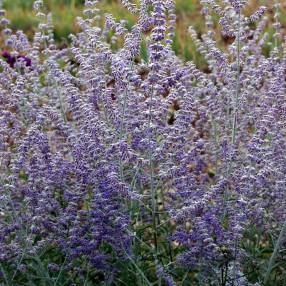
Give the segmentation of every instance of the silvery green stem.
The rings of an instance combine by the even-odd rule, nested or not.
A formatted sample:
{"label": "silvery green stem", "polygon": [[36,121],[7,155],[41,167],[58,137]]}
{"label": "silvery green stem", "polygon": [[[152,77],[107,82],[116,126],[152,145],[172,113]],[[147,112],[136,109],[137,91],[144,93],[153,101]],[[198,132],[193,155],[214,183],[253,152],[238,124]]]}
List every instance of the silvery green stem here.
{"label": "silvery green stem", "polygon": [[266,274],[265,273],[264,283],[266,286],[269,279],[272,269],[273,266],[277,257],[278,253],[279,250],[284,238],[285,238],[286,232],[286,218],[285,220],[281,230],[277,241],[275,245],[275,247],[272,254],[270,259],[269,262]]}
{"label": "silvery green stem", "polygon": [[[241,23],[241,12],[239,9],[238,16],[238,23],[236,39],[236,82],[235,91],[234,106],[234,110],[232,128],[231,142],[233,146],[234,145],[236,137],[237,129],[237,118],[238,106],[240,91],[240,43]],[[231,160],[228,164],[226,172],[226,179],[228,180],[231,173],[232,164]],[[227,188],[224,200],[225,208],[223,216],[224,218],[226,214],[226,207],[228,203],[228,195],[229,197],[228,190],[228,186]]]}
{"label": "silvery green stem", "polygon": [[148,128],[148,133],[149,153],[149,158],[150,178],[151,197],[152,205],[152,220],[154,235],[155,252],[157,253],[157,234],[156,215],[156,191],[154,187],[154,173],[153,158],[153,154],[151,146],[151,136],[150,132],[152,121],[152,112],[153,92],[153,88],[151,89],[150,100],[149,109]]}
{"label": "silvery green stem", "polygon": [[238,28],[237,35],[236,50],[237,54],[236,65],[237,70],[236,81],[235,100],[234,113],[232,130],[232,134],[231,141],[233,145],[235,142],[237,130],[237,118],[238,106],[240,91],[240,44],[241,16],[241,11],[239,11],[238,16]]}
{"label": "silvery green stem", "polygon": [[274,9],[275,7],[275,12],[274,16],[275,22],[275,32],[274,37],[275,45],[275,49],[279,50],[278,49],[278,45],[279,31],[279,25],[280,27],[279,18],[279,9],[280,3],[279,3],[280,1],[279,0],[275,0]]}
{"label": "silvery green stem", "polygon": [[[126,84],[125,91],[123,100],[122,111],[122,118],[120,124],[119,136],[119,140],[122,140],[125,134],[124,133],[124,125],[126,109],[127,105],[128,93],[128,87]],[[122,182],[124,182],[124,176],[123,169],[123,165],[121,155],[119,158],[120,176]],[[133,65],[133,61],[130,65],[130,69],[132,69]],[[127,80],[129,80],[129,76],[128,75]]]}
{"label": "silvery green stem", "polygon": [[[127,87],[126,87],[124,95],[122,111],[122,119],[120,124],[119,139],[122,140],[124,135],[123,131],[124,125],[125,114],[127,101],[128,93]],[[119,156],[119,161],[120,173],[121,181],[124,182],[123,165],[121,156]]]}

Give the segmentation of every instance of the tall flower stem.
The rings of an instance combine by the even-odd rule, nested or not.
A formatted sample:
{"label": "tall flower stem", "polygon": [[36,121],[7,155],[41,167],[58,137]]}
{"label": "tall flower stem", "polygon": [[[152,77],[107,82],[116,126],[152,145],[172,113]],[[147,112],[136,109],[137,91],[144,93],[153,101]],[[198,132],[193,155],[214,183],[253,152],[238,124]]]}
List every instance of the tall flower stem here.
{"label": "tall flower stem", "polygon": [[[235,89],[234,106],[234,110],[232,124],[231,139],[231,143],[232,147],[234,147],[236,139],[237,130],[238,110],[239,101],[240,93],[240,85],[241,87],[240,78],[240,48],[241,20],[241,9],[239,6],[238,17],[237,29],[236,42],[236,80]],[[229,186],[227,186],[226,192],[224,200],[224,205],[223,220],[225,219],[227,212],[227,208],[229,201]],[[233,161],[229,159],[228,166],[226,171],[226,175],[227,181],[228,181],[231,174],[232,165]],[[236,277],[236,268],[234,265],[233,273],[233,277]],[[228,265],[225,270],[228,271]],[[226,280],[228,274],[226,272]],[[241,1],[239,1],[239,4],[241,4]]]}
{"label": "tall flower stem", "polygon": [[[241,23],[241,10],[239,9],[238,13],[238,17],[236,41],[236,82],[235,87],[234,106],[234,110],[232,123],[231,138],[231,142],[232,146],[234,146],[236,138],[237,130],[238,110],[238,106],[240,93],[240,45]],[[226,175],[226,179],[228,180],[230,176],[232,167],[232,160],[230,160],[227,165]],[[226,207],[228,203],[228,190],[226,190],[225,198],[224,199],[225,209],[223,217],[225,217],[226,213]]]}
{"label": "tall flower stem", "polygon": [[279,0],[275,0],[274,6],[275,10],[274,18],[275,22],[275,27],[274,42],[276,51],[278,50],[278,46],[279,32],[280,32],[279,30],[280,26],[279,19],[279,10],[280,2]]}
{"label": "tall flower stem", "polygon": [[[122,118],[120,123],[119,140],[122,140],[124,136],[124,131],[123,133],[125,116],[126,107],[127,103],[128,93],[127,87],[126,86],[125,90],[123,102],[122,113]],[[119,156],[119,160],[120,174],[120,178],[122,182],[124,182],[124,178],[123,165],[122,158],[123,157]]]}
{"label": "tall flower stem", "polygon": [[286,232],[286,218],[284,222],[284,223],[280,232],[277,242],[276,241],[275,247],[271,256],[265,276],[264,281],[264,285],[267,285],[267,283],[269,279],[271,272],[277,256],[279,250],[284,238],[285,238]]}
{"label": "tall flower stem", "polygon": [[148,134],[149,154],[149,159],[150,179],[151,196],[152,212],[152,222],[154,234],[154,238],[155,252],[157,254],[158,247],[157,242],[157,233],[156,212],[156,208],[157,210],[156,203],[156,191],[154,185],[154,171],[153,154],[151,144],[151,128],[153,117],[152,111],[153,97],[153,88],[151,89],[149,107],[148,129]]}
{"label": "tall flower stem", "polygon": [[236,51],[236,57],[237,55],[236,64],[236,73],[237,71],[236,78],[235,98],[234,107],[234,115],[233,119],[232,130],[231,143],[234,144],[235,142],[237,130],[238,105],[240,92],[240,47],[241,19],[241,12],[239,9],[238,16],[238,27],[237,32]]}
{"label": "tall flower stem", "polygon": [[[121,114],[122,116],[120,124],[119,135],[119,139],[120,141],[124,138],[125,134],[124,129],[126,112],[128,96],[129,94],[128,87],[127,83],[126,85],[123,98],[122,109]],[[124,178],[123,165],[122,158],[123,157],[119,156],[119,160],[120,176],[121,181],[123,182],[125,181]],[[133,62],[131,63],[130,64],[130,70],[132,70],[134,62]],[[129,81],[130,77],[131,76],[127,76],[127,81]]]}
{"label": "tall flower stem", "polygon": [[[268,264],[268,267],[265,276],[264,280],[264,284],[267,285],[272,269],[276,259],[278,253],[282,242],[286,235],[286,218],[283,224],[283,225],[276,243],[272,254]],[[278,21],[279,15],[279,1],[277,0],[275,2],[275,48],[278,52],[278,44],[279,26],[279,19]]]}

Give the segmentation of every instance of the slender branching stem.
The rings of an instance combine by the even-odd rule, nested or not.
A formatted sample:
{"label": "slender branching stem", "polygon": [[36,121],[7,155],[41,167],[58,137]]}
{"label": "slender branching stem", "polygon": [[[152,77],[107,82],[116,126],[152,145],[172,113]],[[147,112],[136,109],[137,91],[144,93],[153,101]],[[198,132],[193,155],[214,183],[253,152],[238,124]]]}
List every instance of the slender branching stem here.
{"label": "slender branching stem", "polygon": [[237,71],[236,78],[235,98],[234,107],[234,112],[232,128],[232,133],[231,140],[232,144],[234,144],[236,139],[237,127],[238,107],[240,91],[240,43],[241,23],[241,12],[239,9],[238,18],[238,27],[237,31],[236,48],[236,73]]}
{"label": "slender branching stem", "polygon": [[269,279],[272,269],[278,254],[280,248],[284,238],[285,238],[286,232],[286,218],[285,220],[281,230],[278,238],[274,248],[273,252],[269,261],[268,267],[265,276],[264,281],[264,285],[267,285],[267,283]]}
{"label": "slender branching stem", "polygon": [[149,159],[150,179],[151,198],[152,210],[152,221],[154,234],[154,238],[155,252],[157,253],[158,248],[157,243],[157,232],[156,213],[156,208],[157,210],[156,203],[156,191],[154,185],[154,170],[153,155],[153,151],[151,145],[151,129],[153,117],[153,112],[152,108],[153,102],[153,95],[154,91],[152,87],[150,94],[149,110],[148,127],[148,134],[149,154]]}

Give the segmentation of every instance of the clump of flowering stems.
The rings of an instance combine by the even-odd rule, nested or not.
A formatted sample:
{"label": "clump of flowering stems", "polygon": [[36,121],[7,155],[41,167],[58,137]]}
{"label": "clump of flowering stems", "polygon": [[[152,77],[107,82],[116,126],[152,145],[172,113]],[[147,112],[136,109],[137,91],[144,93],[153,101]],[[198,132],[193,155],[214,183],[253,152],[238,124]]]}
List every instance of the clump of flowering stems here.
{"label": "clump of flowering stems", "polygon": [[[0,11],[3,37],[5,41],[0,60],[0,252],[0,283],[7,285],[278,285],[285,285],[285,220],[286,194],[285,190],[286,106],[286,41],[280,37],[279,18],[275,15],[274,42],[269,46],[269,35],[265,32],[269,19],[265,18],[266,6],[245,17],[251,1],[227,0],[221,1],[201,0],[202,12],[206,19],[205,33],[199,37],[192,26],[189,31],[198,51],[205,59],[208,69],[203,71],[192,62],[184,62],[172,50],[176,22],[175,3],[171,0],[143,0],[137,4],[122,0],[122,5],[139,20],[130,28],[124,20],[117,20],[110,14],[101,14],[97,7],[97,1],[86,0],[83,15],[76,20],[82,32],[70,36],[70,47],[58,49],[53,38],[52,15],[45,13],[43,2],[38,0],[34,4],[35,13],[42,20],[32,42],[22,31],[11,32],[4,10]],[[220,37],[227,39],[227,45],[222,48],[217,45]],[[119,49],[111,49],[116,42]]]}

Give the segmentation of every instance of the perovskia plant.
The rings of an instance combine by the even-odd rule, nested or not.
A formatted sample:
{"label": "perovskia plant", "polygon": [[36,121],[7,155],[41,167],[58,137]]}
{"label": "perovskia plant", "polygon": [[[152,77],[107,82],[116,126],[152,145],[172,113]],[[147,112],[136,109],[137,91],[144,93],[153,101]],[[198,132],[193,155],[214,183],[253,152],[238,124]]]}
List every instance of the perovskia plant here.
{"label": "perovskia plant", "polygon": [[[276,4],[274,43],[267,54],[264,47],[269,44],[269,35],[265,31],[268,19],[265,15],[267,8],[263,6],[247,17],[248,1],[230,0],[219,1],[201,0],[202,12],[206,19],[206,33],[200,36],[192,26],[189,31],[198,51],[205,59],[208,69],[203,71],[193,63],[181,60],[172,49],[176,23],[175,4],[172,0],[143,0],[136,4],[122,0],[123,6],[138,17],[138,21],[130,28],[124,19],[118,20],[109,14],[102,15],[97,7],[97,1],[86,1],[82,16],[76,20],[81,32],[70,36],[71,45],[63,49],[57,48],[53,36],[52,14],[46,14],[43,1],[37,0],[34,4],[34,9],[41,22],[32,42],[21,31],[11,32],[4,10],[0,12],[5,44],[0,61],[0,139],[0,283],[7,285],[218,285],[285,285],[285,170],[285,148],[286,42],[281,37]],[[220,36],[228,37],[227,45],[222,50],[217,43]],[[112,49],[116,42],[119,49]]]}

